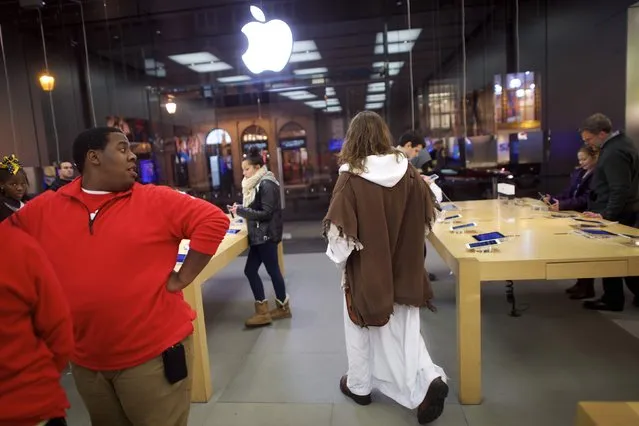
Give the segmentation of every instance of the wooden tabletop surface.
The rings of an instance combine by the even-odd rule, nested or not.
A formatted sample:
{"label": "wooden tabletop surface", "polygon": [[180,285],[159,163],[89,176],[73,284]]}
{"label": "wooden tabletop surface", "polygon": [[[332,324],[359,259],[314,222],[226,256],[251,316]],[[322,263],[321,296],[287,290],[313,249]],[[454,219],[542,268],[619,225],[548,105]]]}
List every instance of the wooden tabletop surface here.
{"label": "wooden tabletop surface", "polygon": [[[463,216],[453,222],[435,223],[430,239],[440,244],[456,259],[476,258],[481,262],[503,262],[527,260],[560,261],[582,261],[639,258],[639,246],[631,246],[631,240],[623,237],[614,237],[602,239],[589,238],[575,233],[575,221],[569,218],[551,218],[549,211],[537,210],[543,207],[543,203],[536,200],[528,199],[516,204],[512,201],[508,203],[497,200],[487,200],[460,202],[455,203],[459,210],[446,212],[446,218],[458,213]],[[485,233],[494,231],[500,232],[508,237],[491,253],[476,253],[468,250],[465,244],[473,242],[472,233]],[[455,234],[450,231],[451,226],[475,221],[478,225],[471,233]],[[611,224],[604,228],[610,232],[639,235],[638,229],[616,224]]]}

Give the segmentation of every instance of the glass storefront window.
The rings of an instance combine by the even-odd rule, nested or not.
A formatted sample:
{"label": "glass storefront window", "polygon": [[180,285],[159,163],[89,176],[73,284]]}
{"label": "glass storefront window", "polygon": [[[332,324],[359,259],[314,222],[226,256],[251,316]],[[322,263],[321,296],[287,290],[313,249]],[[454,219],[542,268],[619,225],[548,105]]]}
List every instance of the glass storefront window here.
{"label": "glass storefront window", "polygon": [[233,174],[233,162],[231,145],[232,141],[230,134],[225,130],[217,128],[210,131],[207,135],[205,141],[205,148],[209,177],[209,181],[212,189],[216,191],[221,191],[225,193],[232,194],[234,189]]}
{"label": "glass storefront window", "polygon": [[283,179],[285,186],[289,187],[293,185],[302,185],[307,183],[310,171],[308,159],[306,131],[302,126],[295,122],[289,122],[282,127],[278,135],[279,142],[279,146],[281,150]]}
{"label": "glass storefront window", "polygon": [[265,129],[257,125],[251,125],[242,132],[241,139],[243,157],[246,157],[252,150],[257,149],[265,158],[265,163],[268,158],[268,135]]}

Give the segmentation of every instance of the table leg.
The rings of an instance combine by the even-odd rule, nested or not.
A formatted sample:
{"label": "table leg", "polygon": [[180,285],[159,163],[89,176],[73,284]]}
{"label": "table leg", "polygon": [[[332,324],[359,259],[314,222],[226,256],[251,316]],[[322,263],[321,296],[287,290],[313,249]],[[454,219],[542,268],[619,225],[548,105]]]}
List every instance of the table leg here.
{"label": "table leg", "polygon": [[481,309],[480,274],[479,262],[474,259],[466,259],[459,262],[456,292],[457,310],[457,327],[459,375],[459,395],[460,403],[466,405],[473,405],[480,404],[482,399],[481,388]]}
{"label": "table leg", "polygon": [[193,379],[191,395],[191,401],[204,403],[209,401],[213,394],[210,367],[205,321],[202,297],[202,280],[199,276],[196,280],[183,291],[184,298],[197,313],[197,317],[194,322],[193,346],[194,354],[192,375]]}
{"label": "table leg", "polygon": [[278,261],[282,276],[285,276],[284,254],[283,243],[281,241],[278,245]]}

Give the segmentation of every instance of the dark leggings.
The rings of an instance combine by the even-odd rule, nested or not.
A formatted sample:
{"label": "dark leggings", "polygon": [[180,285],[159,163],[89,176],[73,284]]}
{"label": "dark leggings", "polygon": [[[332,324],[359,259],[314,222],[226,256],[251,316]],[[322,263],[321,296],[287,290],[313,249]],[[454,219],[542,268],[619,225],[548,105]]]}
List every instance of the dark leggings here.
{"label": "dark leggings", "polygon": [[47,426],[67,426],[67,423],[65,419],[63,418],[55,418],[57,419],[52,419],[44,425]]}
{"label": "dark leggings", "polygon": [[259,245],[254,245],[250,247],[245,267],[244,272],[249,281],[254,297],[256,301],[262,301],[266,299],[263,284],[259,274],[259,269],[262,263],[263,263],[272,281],[276,296],[280,302],[284,302],[286,298],[286,290],[284,280],[281,273],[278,261],[278,244],[270,241]]}

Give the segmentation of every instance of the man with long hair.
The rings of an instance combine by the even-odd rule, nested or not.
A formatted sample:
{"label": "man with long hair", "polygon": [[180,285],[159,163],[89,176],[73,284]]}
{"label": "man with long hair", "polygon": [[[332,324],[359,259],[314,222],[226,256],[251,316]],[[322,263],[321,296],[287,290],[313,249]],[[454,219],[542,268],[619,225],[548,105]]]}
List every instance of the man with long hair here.
{"label": "man with long hair", "polygon": [[350,124],[340,156],[340,173],[324,223],[324,233],[328,241],[327,256],[342,269],[342,287],[344,291],[344,310],[345,332],[349,372],[339,380],[341,392],[360,405],[371,404],[371,391],[375,388],[405,407],[418,410],[418,421],[423,424],[432,422],[441,415],[448,392],[445,372],[432,362],[420,332],[420,307],[429,307],[433,296],[423,257],[425,236],[435,218],[435,210],[430,189],[403,153],[392,147],[390,133],[381,117],[376,113],[365,111],[357,115]]}

